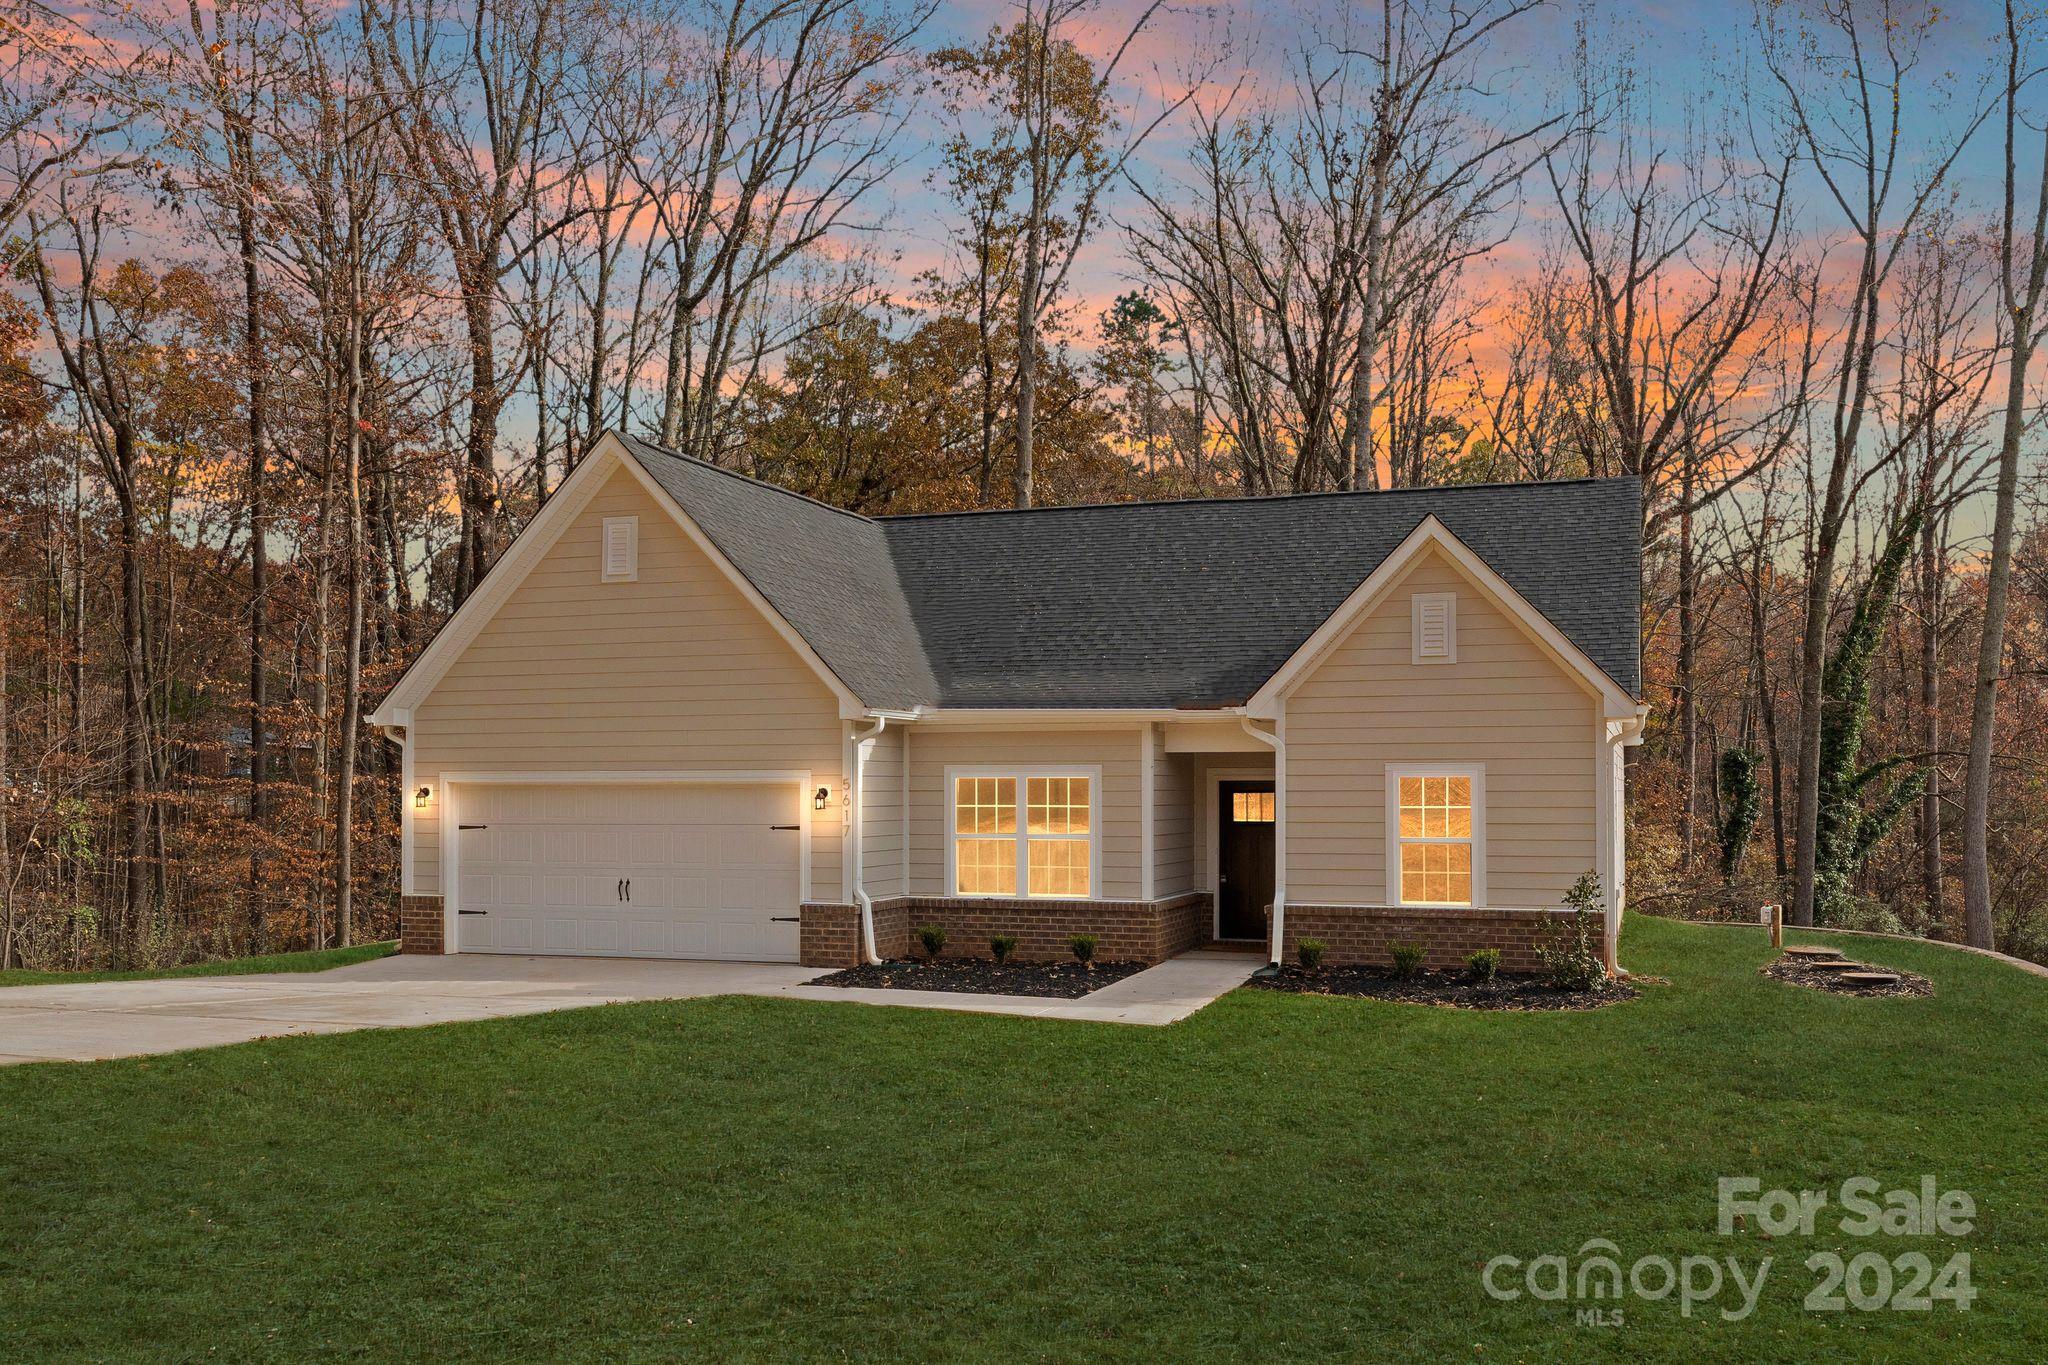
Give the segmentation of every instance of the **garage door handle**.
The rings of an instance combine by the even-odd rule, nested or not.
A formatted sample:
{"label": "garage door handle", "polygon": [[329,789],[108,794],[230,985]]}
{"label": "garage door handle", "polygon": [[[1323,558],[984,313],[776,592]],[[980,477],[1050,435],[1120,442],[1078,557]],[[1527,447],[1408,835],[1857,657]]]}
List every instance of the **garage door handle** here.
{"label": "garage door handle", "polygon": [[615,887],[615,895],[617,900],[623,904],[625,897],[625,893],[624,889],[625,883],[623,878],[618,880]]}
{"label": "garage door handle", "polygon": [[792,824],[775,824],[770,826],[771,831],[796,831],[800,829],[800,825]]}

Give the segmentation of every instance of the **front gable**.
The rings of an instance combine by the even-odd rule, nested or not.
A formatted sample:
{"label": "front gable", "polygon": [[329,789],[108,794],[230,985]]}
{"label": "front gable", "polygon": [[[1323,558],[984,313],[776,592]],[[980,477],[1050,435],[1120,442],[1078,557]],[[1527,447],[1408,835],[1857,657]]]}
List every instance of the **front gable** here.
{"label": "front gable", "polygon": [[[836,791],[844,755],[839,699],[628,467],[616,467],[595,483],[482,622],[407,709],[409,785],[431,794],[417,809],[407,806],[413,829],[412,886],[418,895],[440,892],[442,791],[453,775],[774,772],[808,772]],[[814,885],[834,886],[840,876],[838,822],[822,822],[812,842]],[[606,570],[606,525],[631,523],[635,553],[630,575]]]}
{"label": "front gable", "polygon": [[[1575,877],[1598,864],[1595,736],[1606,703],[1599,689],[1547,649],[1509,605],[1501,602],[1446,549],[1428,544],[1381,584],[1371,604],[1337,631],[1290,682],[1284,701],[1290,824],[1289,902],[1352,905],[1393,903],[1389,882],[1389,775],[1456,769],[1473,773],[1483,791],[1477,902],[1498,907],[1542,908],[1556,905]],[[1448,598],[1452,606],[1455,658],[1418,660],[1417,603]]]}
{"label": "front gable", "polygon": [[[1426,560],[1440,561],[1454,573],[1465,593],[1487,603],[1499,617],[1509,622],[1558,670],[1573,678],[1586,692],[1600,700],[1607,716],[1616,720],[1637,718],[1641,708],[1605,671],[1567,638],[1560,629],[1433,516],[1427,516],[1349,595],[1246,702],[1246,713],[1265,719],[1277,718],[1287,697],[1365,620],[1385,604],[1417,565]],[[1424,593],[1422,602],[1412,601],[1412,594],[1401,598],[1402,617],[1420,631],[1434,608],[1449,612],[1448,627],[1455,631],[1458,592],[1448,588]],[[1450,655],[1430,662],[1455,663],[1455,635],[1451,636]]]}

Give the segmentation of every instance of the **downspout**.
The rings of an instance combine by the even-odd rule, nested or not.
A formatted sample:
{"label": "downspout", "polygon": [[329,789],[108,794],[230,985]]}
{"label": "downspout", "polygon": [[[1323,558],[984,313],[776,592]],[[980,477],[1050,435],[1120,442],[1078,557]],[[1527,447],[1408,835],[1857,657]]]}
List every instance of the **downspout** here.
{"label": "downspout", "polygon": [[860,914],[862,956],[867,965],[878,965],[881,961],[875,946],[872,902],[864,887],[864,770],[869,746],[886,728],[887,716],[877,716],[873,728],[852,736],[853,764],[851,803],[851,881],[854,898]]}
{"label": "downspout", "polygon": [[1275,865],[1269,967],[1278,968],[1283,958],[1286,887],[1286,831],[1287,807],[1286,754],[1283,713],[1270,733],[1255,728],[1249,714],[1240,718],[1241,726],[1248,735],[1272,748],[1274,755],[1275,781]]}

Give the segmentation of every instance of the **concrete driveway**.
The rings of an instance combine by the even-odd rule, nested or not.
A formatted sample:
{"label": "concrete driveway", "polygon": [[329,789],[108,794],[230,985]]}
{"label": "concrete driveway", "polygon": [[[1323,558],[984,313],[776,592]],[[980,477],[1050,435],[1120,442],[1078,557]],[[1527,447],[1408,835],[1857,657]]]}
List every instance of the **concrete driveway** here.
{"label": "concrete driveway", "polygon": [[152,1054],[274,1037],[495,1018],[618,1002],[734,994],[778,995],[821,974],[818,969],[787,965],[620,959],[454,955],[396,956],[317,973],[276,974],[0,988],[0,1064],[44,1060],[86,1060]]}

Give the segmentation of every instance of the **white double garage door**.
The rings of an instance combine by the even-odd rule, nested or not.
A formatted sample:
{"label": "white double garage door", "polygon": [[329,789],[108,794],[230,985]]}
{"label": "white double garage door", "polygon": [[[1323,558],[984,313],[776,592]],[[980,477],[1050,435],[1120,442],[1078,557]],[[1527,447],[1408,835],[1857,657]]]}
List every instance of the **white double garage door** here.
{"label": "white double garage door", "polygon": [[800,784],[787,783],[660,783],[602,782],[547,784],[464,783],[456,793],[456,933],[459,952],[646,957],[797,962],[805,845]]}

